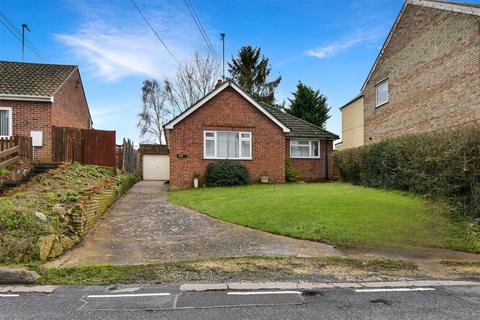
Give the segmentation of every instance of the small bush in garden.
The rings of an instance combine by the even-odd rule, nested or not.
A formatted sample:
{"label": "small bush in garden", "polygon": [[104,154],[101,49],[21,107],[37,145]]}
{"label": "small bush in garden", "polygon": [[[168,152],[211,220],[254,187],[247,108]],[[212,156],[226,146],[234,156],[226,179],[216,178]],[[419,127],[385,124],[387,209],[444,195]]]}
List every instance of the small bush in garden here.
{"label": "small bush in garden", "polygon": [[229,186],[240,185],[244,185],[249,183],[249,173],[247,169],[244,165],[227,160],[223,161],[210,163],[207,167],[206,174],[206,184],[208,187]]}
{"label": "small bush in garden", "polygon": [[297,181],[297,172],[292,163],[291,159],[287,158],[285,161],[285,178],[286,182],[293,182]]}
{"label": "small bush in garden", "polygon": [[425,195],[435,199],[442,199],[454,206],[461,215],[468,215],[476,218],[480,217],[480,129],[473,127],[462,128],[428,133],[410,134],[357,148],[336,152],[334,158],[341,180],[354,184],[367,186],[410,191],[416,193]]}

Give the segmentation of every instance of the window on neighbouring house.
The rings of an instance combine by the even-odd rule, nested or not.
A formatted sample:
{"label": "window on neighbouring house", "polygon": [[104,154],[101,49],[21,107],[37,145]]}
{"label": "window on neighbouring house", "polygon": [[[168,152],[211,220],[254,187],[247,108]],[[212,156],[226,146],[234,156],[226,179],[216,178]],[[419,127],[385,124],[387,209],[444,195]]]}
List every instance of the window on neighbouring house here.
{"label": "window on neighbouring house", "polygon": [[12,135],[11,120],[11,112],[12,114],[11,108],[0,108],[0,137],[8,137]]}
{"label": "window on neighbouring house", "polygon": [[388,87],[388,80],[385,80],[376,85],[376,107],[378,107],[388,102],[389,98]]}
{"label": "window on neighbouring house", "polygon": [[319,140],[290,140],[290,158],[320,158]]}
{"label": "window on neighbouring house", "polygon": [[204,131],[204,157],[208,159],[251,159],[251,132],[219,131]]}

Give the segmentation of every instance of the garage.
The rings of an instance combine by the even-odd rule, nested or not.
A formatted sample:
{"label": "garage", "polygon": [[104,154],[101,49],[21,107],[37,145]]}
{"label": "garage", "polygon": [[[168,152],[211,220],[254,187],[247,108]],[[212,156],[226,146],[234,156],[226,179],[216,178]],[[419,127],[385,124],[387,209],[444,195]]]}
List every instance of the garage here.
{"label": "garage", "polygon": [[168,155],[143,155],[143,176],[144,180],[169,180],[170,176],[170,172],[169,157]]}
{"label": "garage", "polygon": [[170,180],[170,163],[168,146],[160,144],[141,144],[138,150],[140,157],[140,168],[143,180]]}

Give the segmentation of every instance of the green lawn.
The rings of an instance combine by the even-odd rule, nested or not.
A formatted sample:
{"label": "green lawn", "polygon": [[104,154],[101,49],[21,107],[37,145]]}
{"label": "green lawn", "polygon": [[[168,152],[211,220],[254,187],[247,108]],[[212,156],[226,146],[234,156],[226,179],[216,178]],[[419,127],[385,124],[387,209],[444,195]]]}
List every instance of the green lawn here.
{"label": "green lawn", "polygon": [[341,183],[314,183],[310,184],[254,185],[235,187],[194,189],[170,192],[169,201],[198,211],[220,219],[278,234],[347,246],[386,247],[410,247],[414,246],[450,248],[471,251],[480,251],[480,242],[478,238],[466,241],[465,228],[466,222],[454,221],[446,215],[446,209],[440,204],[433,204],[419,197],[398,192],[367,188]]}

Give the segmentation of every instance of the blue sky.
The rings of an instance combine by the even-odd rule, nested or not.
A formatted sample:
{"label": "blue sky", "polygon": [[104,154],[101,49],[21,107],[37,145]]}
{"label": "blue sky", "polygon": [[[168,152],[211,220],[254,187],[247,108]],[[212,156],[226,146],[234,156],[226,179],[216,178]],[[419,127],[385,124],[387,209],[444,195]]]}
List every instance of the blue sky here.
{"label": "blue sky", "polygon": [[[203,24],[219,55],[221,54],[220,32],[226,32],[226,57],[228,61],[242,45],[249,44],[261,47],[263,54],[269,58],[272,68],[272,76],[282,75],[283,79],[277,94],[278,101],[288,98],[299,80],[319,90],[328,97],[332,117],[326,125],[329,130],[341,135],[341,114],[338,108],[357,94],[382,44],[404,1],[396,0],[326,1],[247,0],[209,1],[191,0],[195,7]],[[50,63],[71,64],[79,65],[94,123],[95,128],[117,130],[117,141],[125,136],[139,142],[139,136],[136,128],[137,114],[140,109],[140,89],[143,80],[147,78],[161,79],[174,73],[176,64],[149,29],[129,0],[102,1],[84,0],[1,0],[0,9],[18,26],[26,22],[33,32],[27,34],[29,40],[47,56]],[[195,51],[208,51],[189,13],[183,0],[160,1],[146,0],[135,0],[179,61],[187,61]],[[0,59],[19,61],[21,57],[20,43],[0,24]],[[26,62],[43,62],[27,50]]]}

